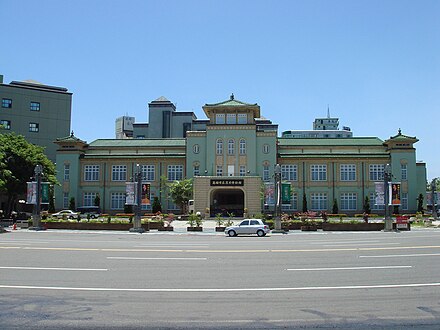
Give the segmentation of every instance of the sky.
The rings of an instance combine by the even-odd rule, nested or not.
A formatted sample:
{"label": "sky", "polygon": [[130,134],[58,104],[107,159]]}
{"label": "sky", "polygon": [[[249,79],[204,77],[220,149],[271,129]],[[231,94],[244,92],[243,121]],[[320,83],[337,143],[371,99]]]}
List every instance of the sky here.
{"label": "sky", "polygon": [[71,128],[76,136],[88,142],[101,138],[115,138],[115,119],[124,115],[134,116],[137,123],[148,122],[148,103],[163,95],[177,106],[177,111],[193,111],[200,120],[206,118],[202,110],[203,104],[222,102],[234,93],[236,100],[260,104],[262,116],[279,125],[279,135],[286,130],[310,130],[315,118],[326,117],[328,108],[332,117],[338,117],[341,126],[349,126],[355,136],[376,136],[385,141],[402,129],[402,134],[418,137],[416,160],[426,162],[428,180],[440,176],[439,122],[440,93],[440,0],[416,0],[303,0],[202,0],[151,1],[147,0],[78,0],[74,1],[44,0],[0,0],[2,48],[0,52],[0,74],[4,75],[4,83],[31,79],[49,85],[65,87],[73,94]]}

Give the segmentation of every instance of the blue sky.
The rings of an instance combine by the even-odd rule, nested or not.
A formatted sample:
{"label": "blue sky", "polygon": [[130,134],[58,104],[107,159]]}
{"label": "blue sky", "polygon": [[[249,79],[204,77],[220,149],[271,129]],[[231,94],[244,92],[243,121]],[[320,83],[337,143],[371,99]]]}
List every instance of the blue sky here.
{"label": "blue sky", "polygon": [[261,115],[279,124],[279,132],[292,129],[311,129],[314,118],[326,116],[328,105],[332,116],[339,117],[341,125],[351,127],[355,136],[377,136],[384,140],[396,134],[400,127],[405,135],[418,137],[417,159],[427,163],[428,179],[440,176],[439,120],[440,96],[440,1],[417,0],[411,1],[341,1],[257,1],[208,1],[146,1],[122,0],[32,1],[0,0],[2,47],[0,58],[0,72],[6,81],[32,79],[46,84],[66,87],[73,93],[72,126],[76,136],[89,142],[99,138],[114,138],[114,123],[116,118],[127,114],[136,118],[136,122],[148,122],[147,104],[163,95],[176,104],[178,111],[194,111],[199,118],[205,118],[201,107],[206,103],[216,103],[227,99],[232,92],[238,100],[261,105]]}

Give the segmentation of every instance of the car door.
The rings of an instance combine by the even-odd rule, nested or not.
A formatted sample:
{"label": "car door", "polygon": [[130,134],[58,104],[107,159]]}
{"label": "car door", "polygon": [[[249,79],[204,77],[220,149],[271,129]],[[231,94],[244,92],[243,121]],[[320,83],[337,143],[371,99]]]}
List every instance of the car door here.
{"label": "car door", "polygon": [[238,230],[238,234],[249,234],[249,220],[243,220],[240,224]]}
{"label": "car door", "polygon": [[256,234],[256,233],[258,229],[261,225],[259,221],[257,220],[250,220],[250,224],[249,228],[250,230],[250,234]]}

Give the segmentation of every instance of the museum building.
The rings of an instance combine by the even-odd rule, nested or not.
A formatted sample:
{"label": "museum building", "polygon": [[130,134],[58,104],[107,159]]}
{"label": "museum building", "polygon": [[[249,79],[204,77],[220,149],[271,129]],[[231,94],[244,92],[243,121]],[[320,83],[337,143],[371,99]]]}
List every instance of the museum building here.
{"label": "museum building", "polygon": [[[305,203],[309,210],[331,212],[335,201],[341,213],[351,214],[362,213],[364,203],[367,196],[373,213],[383,213],[383,206],[375,205],[376,182],[383,182],[383,176],[386,165],[390,164],[392,181],[401,182],[401,204],[399,208],[402,213],[411,213],[417,210],[417,198],[420,193],[425,194],[426,176],[426,164],[416,161],[416,151],[414,145],[419,139],[405,135],[399,130],[397,134],[384,141],[376,137],[354,137],[350,134],[334,134],[329,138],[325,133],[313,138],[289,134],[278,137],[278,126],[269,120],[262,118],[259,105],[241,102],[232,95],[227,101],[213,104],[206,104],[202,107],[207,119],[199,120],[192,111],[179,113],[171,102],[162,97],[149,104],[149,123],[135,123],[134,118],[129,118],[131,125],[124,125],[125,118],[117,119],[119,139],[98,139],[90,143],[85,142],[72,134],[55,142],[58,146],[56,161],[58,180],[61,184],[55,191],[56,209],[68,208],[71,198],[75,198],[76,206],[92,206],[98,195],[102,212],[112,214],[123,212],[126,199],[126,182],[132,181],[139,169],[142,173],[142,182],[149,185],[149,200],[156,198],[161,202],[163,212],[179,213],[179,209],[172,201],[166,188],[166,183],[185,178],[193,178],[194,208],[206,217],[214,217],[218,213],[240,217],[273,210],[273,186],[275,165],[280,164],[282,181],[291,185],[290,200],[284,202],[282,208],[284,212],[302,212]],[[151,203],[141,206],[145,213],[151,212]]]}

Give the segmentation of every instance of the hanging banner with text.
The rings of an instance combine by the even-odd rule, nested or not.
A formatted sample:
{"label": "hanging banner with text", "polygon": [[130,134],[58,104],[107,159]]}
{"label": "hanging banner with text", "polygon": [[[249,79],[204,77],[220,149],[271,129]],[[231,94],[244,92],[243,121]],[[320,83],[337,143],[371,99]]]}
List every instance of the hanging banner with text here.
{"label": "hanging banner with text", "polygon": [[375,205],[385,205],[384,187],[384,183],[382,182],[375,182]]}
{"label": "hanging banner with text", "polygon": [[265,183],[265,190],[264,194],[265,198],[265,205],[273,206],[275,203],[275,188],[274,183]]}
{"label": "hanging banner with text", "polygon": [[282,194],[282,204],[286,205],[290,205],[291,203],[291,184],[287,182],[288,183],[282,183],[281,196]]}
{"label": "hanging banner with text", "polygon": [[136,183],[134,182],[126,182],[126,200],[125,204],[130,205],[136,205],[135,193],[136,191]]}
{"label": "hanging banner with text", "polygon": [[391,182],[389,186],[389,196],[391,197],[389,203],[389,205],[396,205],[396,206],[401,204],[401,183],[399,182]]}
{"label": "hanging banner with text", "polygon": [[150,205],[150,184],[148,183],[142,183],[142,187],[141,202],[142,205]]}

